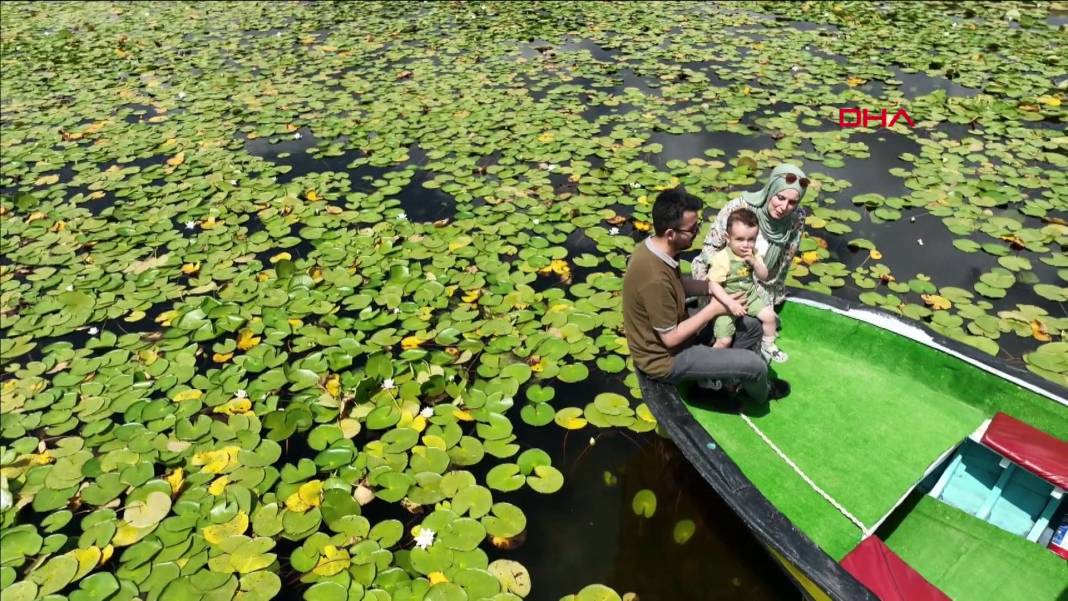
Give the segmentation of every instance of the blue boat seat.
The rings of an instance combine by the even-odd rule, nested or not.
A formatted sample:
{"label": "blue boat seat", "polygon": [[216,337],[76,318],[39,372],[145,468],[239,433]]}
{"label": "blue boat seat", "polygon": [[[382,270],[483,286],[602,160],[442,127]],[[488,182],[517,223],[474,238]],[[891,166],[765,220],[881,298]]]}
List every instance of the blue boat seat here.
{"label": "blue boat seat", "polygon": [[933,497],[1007,531],[1036,543],[1057,510],[1063,491],[994,451],[967,438],[954,455],[948,466],[929,493]]}

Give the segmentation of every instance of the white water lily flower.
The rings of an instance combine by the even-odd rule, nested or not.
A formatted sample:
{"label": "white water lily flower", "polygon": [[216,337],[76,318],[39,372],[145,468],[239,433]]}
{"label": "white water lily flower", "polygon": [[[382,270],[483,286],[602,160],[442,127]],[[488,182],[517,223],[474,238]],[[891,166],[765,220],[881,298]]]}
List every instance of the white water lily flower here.
{"label": "white water lily flower", "polygon": [[428,271],[425,274],[426,279],[430,281],[436,281],[436,277],[434,273]]}
{"label": "white water lily flower", "polygon": [[395,387],[394,380],[391,378],[386,378],[382,383],[382,389],[387,390],[394,389]]}
{"label": "white water lily flower", "polygon": [[433,408],[428,406],[423,408],[420,412],[419,415],[424,418],[428,419],[434,416],[434,412]]}
{"label": "white water lily flower", "polygon": [[184,226],[187,230],[191,230],[195,228],[197,222],[193,221],[186,221],[188,222],[184,222]]}
{"label": "white water lily flower", "polygon": [[791,71],[794,72],[798,72],[800,69],[800,67],[795,65],[791,67]]}
{"label": "white water lily flower", "polygon": [[590,437],[589,441],[589,445],[594,445],[596,441],[594,437]]}
{"label": "white water lily flower", "polygon": [[0,511],[5,511],[13,506],[13,496],[8,487],[8,484],[6,476],[0,476]]}
{"label": "white water lily flower", "polygon": [[236,186],[238,185],[238,181],[236,180],[230,180],[230,184],[234,186]]}
{"label": "white water lily flower", "polygon": [[632,182],[631,185],[632,188],[640,188],[641,186],[642,185],[638,182]]}
{"label": "white water lily flower", "polygon": [[73,291],[74,288],[73,285],[68,285],[65,289],[65,291]]}
{"label": "white water lily flower", "polygon": [[181,100],[186,98],[186,93],[184,92],[178,92],[177,97]]}
{"label": "white water lily flower", "polygon": [[612,235],[617,235],[619,232],[619,228],[617,227],[612,227],[611,229],[610,227],[609,233]]}
{"label": "white water lily flower", "polygon": [[400,312],[399,308],[395,307],[393,309],[393,314],[397,314]]}
{"label": "white water lily flower", "polygon": [[397,216],[397,219],[402,220],[407,220],[407,216],[405,212],[401,211]]}
{"label": "white water lily flower", "polygon": [[540,220],[536,218],[535,218],[531,220],[534,225],[536,225],[540,223]]}
{"label": "white water lily flower", "polygon": [[98,328],[94,326],[95,327],[90,327],[88,330],[88,334],[91,335],[95,335],[99,333],[99,329]]}
{"label": "white water lily flower", "polygon": [[248,392],[243,389],[238,389],[235,393],[235,398],[242,399],[247,397],[247,393]]}
{"label": "white water lily flower", "polygon": [[551,172],[558,168],[558,165],[554,164],[548,164],[545,169],[550,172]]}
{"label": "white water lily flower", "polygon": [[421,527],[418,534],[414,539],[417,547],[424,550],[433,544],[435,537],[435,532],[429,528]]}
{"label": "white water lily flower", "polygon": [[917,241],[918,245],[923,246],[923,244],[924,244],[922,239],[917,239]]}
{"label": "white water lily flower", "polygon": [[293,138],[294,140],[298,140],[302,138],[302,134],[298,131],[293,134]]}

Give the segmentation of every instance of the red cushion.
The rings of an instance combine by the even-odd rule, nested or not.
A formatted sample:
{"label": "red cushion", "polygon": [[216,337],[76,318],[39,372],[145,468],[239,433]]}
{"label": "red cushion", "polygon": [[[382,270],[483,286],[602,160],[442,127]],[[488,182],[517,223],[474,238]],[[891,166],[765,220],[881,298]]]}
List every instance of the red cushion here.
{"label": "red cushion", "polygon": [[999,412],[992,420],[982,439],[984,444],[1062,489],[1068,489],[1068,443],[1012,417]]}
{"label": "red cushion", "polygon": [[870,536],[854,548],[841,562],[842,566],[883,601],[950,601],[949,597],[936,587],[930,583],[891,550],[876,536]]}

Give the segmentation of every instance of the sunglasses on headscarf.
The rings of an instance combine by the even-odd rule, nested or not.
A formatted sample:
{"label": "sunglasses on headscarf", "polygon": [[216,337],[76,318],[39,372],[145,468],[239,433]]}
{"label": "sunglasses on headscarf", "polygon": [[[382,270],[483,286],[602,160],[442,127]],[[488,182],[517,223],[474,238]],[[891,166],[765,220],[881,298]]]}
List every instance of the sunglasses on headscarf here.
{"label": "sunglasses on headscarf", "polygon": [[783,176],[786,183],[791,184],[796,183],[799,179],[801,187],[807,188],[810,182],[810,181],[807,177],[803,177],[799,178],[796,174],[792,173],[787,173]]}

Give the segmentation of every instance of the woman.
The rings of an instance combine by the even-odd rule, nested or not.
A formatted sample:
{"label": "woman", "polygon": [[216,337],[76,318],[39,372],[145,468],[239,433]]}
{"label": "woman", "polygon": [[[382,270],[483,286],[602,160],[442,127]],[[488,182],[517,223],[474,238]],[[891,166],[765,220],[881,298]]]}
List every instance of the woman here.
{"label": "woman", "polygon": [[801,169],[791,164],[782,164],[774,169],[762,190],[754,192],[745,192],[722,208],[719,212],[712,229],[704,240],[702,252],[692,263],[692,278],[705,281],[708,268],[707,259],[726,245],[726,220],[734,210],[747,207],[757,214],[760,232],[757,238],[756,251],[762,258],[768,270],[768,280],[758,285],[765,304],[772,306],[777,305],[785,299],[786,290],[785,283],[792,261],[798,250],[807,212],[798,207],[810,181]]}

